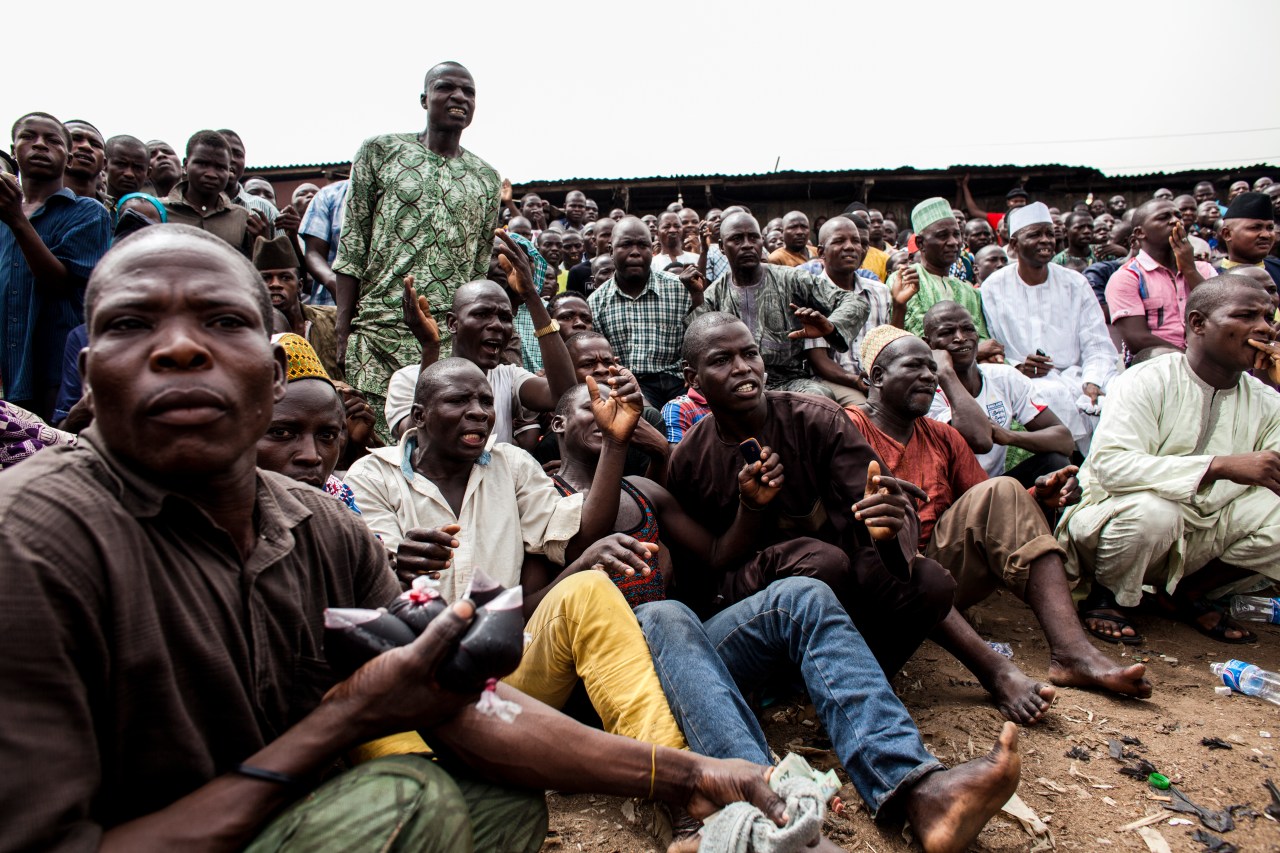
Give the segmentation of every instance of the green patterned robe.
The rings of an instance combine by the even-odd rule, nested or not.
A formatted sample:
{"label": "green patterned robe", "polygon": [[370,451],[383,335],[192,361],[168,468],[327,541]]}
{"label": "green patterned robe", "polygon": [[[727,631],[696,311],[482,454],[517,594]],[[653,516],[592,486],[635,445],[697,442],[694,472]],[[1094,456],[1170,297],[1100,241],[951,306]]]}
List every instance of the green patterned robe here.
{"label": "green patterned robe", "polygon": [[402,311],[403,275],[414,274],[418,295],[426,295],[442,335],[442,354],[447,354],[449,342],[444,317],[459,286],[487,275],[500,202],[501,177],[490,165],[464,148],[458,158],[447,159],[429,150],[413,132],[374,136],[363,143],[353,163],[342,230],[333,270],[357,278],[360,289],[346,356],[346,380],[361,392],[383,399],[392,372],[420,360],[420,348],[404,324]]}

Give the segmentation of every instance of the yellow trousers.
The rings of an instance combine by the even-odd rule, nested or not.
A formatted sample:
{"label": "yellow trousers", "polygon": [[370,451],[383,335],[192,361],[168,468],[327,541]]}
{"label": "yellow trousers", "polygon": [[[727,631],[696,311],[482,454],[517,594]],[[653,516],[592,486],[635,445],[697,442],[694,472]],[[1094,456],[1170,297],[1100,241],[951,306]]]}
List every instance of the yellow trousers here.
{"label": "yellow trousers", "polygon": [[[517,670],[503,682],[554,708],[563,708],[579,679],[582,683],[607,732],[683,750],[688,747],[665,698],[645,638],[624,596],[602,571],[583,571],[561,581],[542,599],[525,628],[532,638]],[[417,733],[407,732],[364,744],[352,758],[358,762],[387,755],[429,751]]]}

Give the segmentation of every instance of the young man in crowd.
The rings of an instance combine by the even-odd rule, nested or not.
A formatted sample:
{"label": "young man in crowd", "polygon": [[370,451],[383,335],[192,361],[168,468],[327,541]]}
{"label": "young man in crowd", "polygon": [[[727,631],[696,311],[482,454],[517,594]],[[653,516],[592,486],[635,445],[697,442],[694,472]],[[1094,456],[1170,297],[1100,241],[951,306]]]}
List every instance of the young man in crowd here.
{"label": "young man in crowd", "polygon": [[1256,347],[1271,342],[1274,302],[1254,281],[1229,273],[1201,284],[1186,298],[1186,353],[1162,355],[1126,371],[1115,383],[1081,476],[1083,500],[1070,510],[1057,529],[1072,577],[1090,578],[1093,587],[1083,606],[1093,627],[1131,645],[1143,642],[1131,622],[1146,583],[1171,596],[1188,623],[1213,639],[1230,643],[1253,641],[1254,636],[1205,598],[1207,592],[1254,573],[1280,579],[1275,559],[1280,508],[1280,396],[1244,374],[1256,365],[1273,361]]}
{"label": "young man in crowd", "polygon": [[272,300],[272,306],[283,313],[288,321],[291,332],[304,338],[313,347],[330,379],[342,379],[343,375],[336,359],[336,309],[331,306],[320,306],[303,303],[300,298],[301,279],[297,256],[289,235],[282,233],[269,241],[259,236],[255,244],[251,261],[261,274]]}
{"label": "young man in crowd", "polygon": [[681,277],[690,291],[691,310],[686,316],[686,324],[706,312],[726,312],[746,322],[761,345],[767,372],[767,388],[833,397],[829,388],[814,377],[807,355],[808,342],[821,339],[834,351],[845,352],[864,326],[870,308],[864,297],[797,269],[765,263],[762,237],[757,221],[748,213],[736,213],[726,217],[721,225],[722,243],[729,262],[729,271],[708,285],[694,269]]}
{"label": "young man in crowd", "polygon": [[65,126],[72,137],[64,175],[65,186],[79,197],[90,198],[100,202],[104,201],[99,188],[104,169],[106,157],[104,137],[94,125],[82,120],[69,120]]}
{"label": "young man in crowd", "polygon": [[1107,282],[1105,296],[1111,322],[1131,355],[1153,346],[1170,345],[1181,349],[1185,346],[1184,315],[1187,297],[1194,288],[1216,274],[1209,264],[1194,259],[1191,245],[1176,208],[1170,201],[1152,200],[1137,207],[1133,219],[1133,237],[1139,249],[1136,257],[1116,270]]}
{"label": "young man in crowd", "polygon": [[1218,272],[1228,272],[1238,267],[1248,265],[1262,268],[1280,285],[1280,263],[1273,259],[1268,263],[1269,256],[1276,243],[1276,226],[1270,198],[1263,193],[1251,192],[1241,192],[1231,202],[1222,220],[1222,238],[1226,251],[1226,257],[1217,265]]}
{"label": "young man in crowd", "polygon": [[1094,224],[1092,215],[1081,211],[1073,211],[1067,215],[1064,223],[1066,232],[1066,247],[1052,258],[1051,262],[1067,266],[1069,261],[1081,263],[1086,267],[1096,261],[1093,249],[1094,238],[1093,229]]}
{"label": "young man in crowd", "polygon": [[[401,592],[381,546],[355,515],[311,487],[256,468],[257,445],[285,388],[285,357],[268,343],[270,302],[254,268],[219,240],[191,228],[164,225],[142,231],[103,260],[90,280],[85,302],[91,334],[83,371],[95,404],[95,423],[72,449],[47,451],[0,475],[0,547],[5,555],[2,638],[0,712],[9,723],[0,753],[4,767],[44,766],[46,773],[5,773],[0,788],[6,846],[16,849],[176,847],[347,850],[353,846],[471,841],[485,849],[537,851],[546,836],[544,789],[591,789],[628,796],[651,796],[687,805],[698,817],[728,801],[749,798],[781,824],[784,804],[766,788],[767,769],[742,762],[723,762],[589,730],[504,685],[498,693],[523,708],[512,724],[477,712],[473,695],[450,694],[435,682],[435,668],[467,628],[475,611],[468,602],[455,603],[411,646],[391,650],[340,683],[323,660],[323,608],[385,605]],[[520,789],[475,781],[417,755],[379,759],[320,782],[342,754],[373,737],[420,728],[457,763]],[[86,741],[66,738],[68,731],[100,732]],[[115,678],[131,684],[128,692],[111,689]],[[47,530],[58,530],[55,554]]]}
{"label": "young man in crowd", "polygon": [[17,120],[12,129],[13,150],[21,178],[0,172],[0,372],[4,398],[48,421],[52,417],[62,373],[64,350],[69,333],[83,322],[83,289],[95,265],[111,245],[111,221],[107,210],[93,198],[78,195],[63,184],[73,138],[61,122],[46,113],[31,113]]}
{"label": "young man in crowd", "polygon": [[106,155],[105,165],[108,197],[112,204],[112,210],[117,201],[127,195],[144,191],[149,169],[149,159],[145,144],[134,136],[118,135],[107,140],[105,151]]}
{"label": "young man in crowd", "polygon": [[192,135],[187,142],[184,164],[185,178],[179,181],[164,201],[170,223],[189,225],[207,231],[222,239],[247,257],[251,255],[254,239],[260,231],[250,224],[254,217],[246,208],[233,203],[224,190],[232,167],[230,149],[223,134],[204,129]]}
{"label": "young man in crowd", "polygon": [[[673,570],[663,539],[716,572],[746,557],[759,531],[758,519],[781,489],[785,476],[776,453],[763,446],[760,460],[743,465],[736,474],[741,504],[730,527],[715,539],[661,485],[638,477],[624,480],[615,528],[660,546],[643,570],[611,574],[632,602],[653,655],[659,679],[692,749],[703,754],[769,763],[771,750],[741,691],[762,686],[781,670],[802,677],[841,760],[873,816],[908,815],[926,850],[953,850],[981,828],[1016,784],[1018,768],[1013,727],[1007,724],[990,756],[948,771],[927,752],[913,722],[830,587],[814,578],[784,577],[715,615],[704,625],[686,605],[662,599]],[[575,386],[561,402],[553,429],[563,438],[564,464],[556,476],[560,491],[589,493],[595,486],[601,444],[587,388]]]}
{"label": "young man in crowd", "polygon": [[1118,355],[1107,331],[1101,308],[1086,279],[1079,273],[1050,262],[1055,252],[1051,216],[1042,201],[1011,210],[1007,218],[1017,262],[994,273],[982,285],[982,307],[991,336],[1003,346],[1006,359],[1034,381],[1044,400],[1070,430],[1080,452],[1085,454],[1107,384],[1118,368]]}
{"label": "young man in crowd", "polygon": [[[467,282],[482,278],[488,270],[493,234],[498,218],[500,179],[491,166],[461,146],[461,135],[473,120],[476,104],[475,80],[462,65],[446,61],[427,71],[420,103],[428,115],[423,132],[383,134],[366,140],[354,159],[338,252],[333,262],[337,307],[337,358],[351,384],[365,395],[380,415],[392,373],[418,360],[413,342],[403,335],[401,303],[404,275],[412,275],[439,327],[457,289]],[[449,354],[450,332],[442,335],[443,354]],[[389,439],[389,425],[379,422],[379,434]]]}
{"label": "young man in crowd", "polygon": [[1063,555],[1042,507],[1053,513],[1078,499],[1074,465],[1040,476],[1029,490],[1010,477],[988,478],[957,430],[926,417],[938,386],[938,372],[929,345],[906,331],[887,325],[867,334],[862,358],[868,369],[870,389],[866,406],[845,411],[895,476],[921,485],[927,497],[919,508],[921,551],[952,573],[957,585],[954,606],[932,637],[955,656],[981,681],[1006,719],[1023,724],[1035,723],[1046,713],[1056,691],[1028,677],[1017,666],[991,649],[959,614],[1003,586],[1028,603],[1040,623],[1050,647],[1049,681],[1059,686],[1098,687],[1127,695],[1150,696],[1143,665],[1118,668],[1088,642],[1074,608],[1063,566]]}
{"label": "young man in crowd", "polygon": [[[953,302],[938,302],[924,316],[924,338],[932,350],[940,382],[928,413],[930,418],[952,426],[962,435],[988,477],[1005,476],[1007,447],[1018,447],[1032,454],[1006,473],[1026,487],[1031,487],[1039,477],[1067,466],[1075,449],[1070,432],[1039,397],[1031,380],[1009,365],[977,362],[978,336],[973,318],[963,306]],[[1012,430],[1014,419],[1023,426],[1022,430]]]}
{"label": "young man in crowd", "polygon": [[[710,311],[691,323],[684,346],[685,374],[690,387],[705,398],[711,412],[686,432],[672,454],[667,487],[683,507],[716,537],[728,529],[739,511],[737,475],[743,464],[739,444],[750,439],[777,452],[786,473],[784,486],[760,517],[759,554],[725,572],[685,571],[676,578],[676,597],[704,617],[760,591],[779,578],[797,575],[821,578],[833,589],[887,675],[896,673],[924,639],[949,613],[956,584],[942,567],[918,554],[918,520],[911,498],[919,489],[884,473],[874,494],[867,496],[868,464],[881,462],[839,405],[820,396],[765,390],[765,363],[760,346],[745,323],[732,315]],[[873,538],[867,528],[871,524],[888,529],[888,537]]]}
{"label": "young man in crowd", "polygon": [[148,179],[156,197],[163,199],[167,197],[182,177],[182,166],[181,159],[170,145],[162,140],[151,140],[147,145],[149,162]]}
{"label": "young man in crowd", "polygon": [[654,271],[676,276],[687,267],[698,262],[698,256],[685,248],[683,229],[677,213],[665,212],[658,217],[658,239],[661,250],[653,253],[651,264]]}
{"label": "young man in crowd", "polygon": [[785,215],[782,222],[783,246],[769,254],[768,263],[791,267],[798,267],[812,260],[817,254],[809,244],[810,236],[810,225],[808,217],[801,211],[792,210]]}

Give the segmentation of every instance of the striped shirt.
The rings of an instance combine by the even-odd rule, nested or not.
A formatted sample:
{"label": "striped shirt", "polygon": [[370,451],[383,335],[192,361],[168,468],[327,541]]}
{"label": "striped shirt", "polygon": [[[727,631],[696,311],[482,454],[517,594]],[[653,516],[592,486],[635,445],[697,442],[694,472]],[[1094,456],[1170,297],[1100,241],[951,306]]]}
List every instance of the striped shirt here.
{"label": "striped shirt", "polygon": [[[28,220],[45,245],[78,283],[68,295],[53,295],[38,287],[34,275],[10,227],[0,225],[0,377],[4,399],[22,401],[35,399],[39,389],[60,385],[65,344],[69,332],[83,322],[84,284],[111,243],[111,214],[95,199],[77,196],[67,187],[52,195]],[[50,412],[37,412],[48,417]]]}
{"label": "striped shirt", "polygon": [[681,373],[681,350],[684,334],[684,317],[692,308],[688,292],[677,277],[651,270],[648,281],[638,296],[630,297],[618,288],[615,279],[611,278],[587,299],[593,315],[595,330],[605,335],[615,354],[628,369],[639,375],[664,373],[679,377]]}

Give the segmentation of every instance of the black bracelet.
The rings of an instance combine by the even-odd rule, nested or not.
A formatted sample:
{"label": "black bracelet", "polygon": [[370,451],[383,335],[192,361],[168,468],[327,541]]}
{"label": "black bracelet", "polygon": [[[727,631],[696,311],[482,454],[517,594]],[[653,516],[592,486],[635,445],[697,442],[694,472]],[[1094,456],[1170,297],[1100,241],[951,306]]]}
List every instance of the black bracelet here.
{"label": "black bracelet", "polygon": [[242,763],[232,768],[232,772],[255,780],[273,783],[289,788],[297,788],[302,786],[301,780],[294,776]]}

